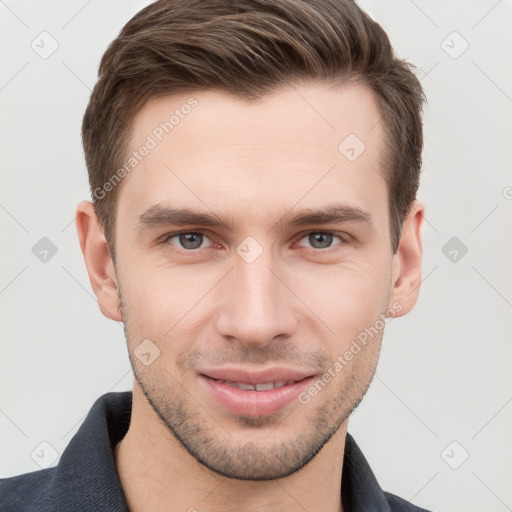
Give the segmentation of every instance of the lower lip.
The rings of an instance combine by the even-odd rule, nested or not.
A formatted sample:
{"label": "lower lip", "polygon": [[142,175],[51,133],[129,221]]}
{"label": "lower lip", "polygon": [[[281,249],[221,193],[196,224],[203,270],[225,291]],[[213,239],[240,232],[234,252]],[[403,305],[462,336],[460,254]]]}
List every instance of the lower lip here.
{"label": "lower lip", "polygon": [[310,385],[314,377],[309,377],[289,385],[276,389],[264,391],[243,390],[233,387],[204,375],[199,375],[199,379],[202,384],[217,402],[234,414],[256,417],[269,415],[277,412],[298,398],[299,393]]}

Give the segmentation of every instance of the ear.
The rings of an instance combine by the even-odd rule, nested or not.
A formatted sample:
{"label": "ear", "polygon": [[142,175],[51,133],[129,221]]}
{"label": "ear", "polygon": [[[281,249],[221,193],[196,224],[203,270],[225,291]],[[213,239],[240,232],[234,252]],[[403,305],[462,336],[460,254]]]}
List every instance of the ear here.
{"label": "ear", "polygon": [[[414,200],[411,204],[408,215],[404,221],[398,249],[393,258],[392,267],[392,278],[391,289],[388,301],[388,308],[394,310],[396,317],[404,315],[411,311],[417,301],[419,293],[421,281],[422,239],[422,231],[424,220],[425,207],[420,201]],[[401,304],[401,309],[391,306],[395,303]]]}
{"label": "ear", "polygon": [[100,223],[95,211],[94,206],[90,201],[81,201],[77,208],[76,215],[76,225],[81,248],[89,276],[90,282],[97,299],[101,312],[107,317],[113,320],[122,321],[122,314],[119,303],[117,279],[114,266],[106,240]]}

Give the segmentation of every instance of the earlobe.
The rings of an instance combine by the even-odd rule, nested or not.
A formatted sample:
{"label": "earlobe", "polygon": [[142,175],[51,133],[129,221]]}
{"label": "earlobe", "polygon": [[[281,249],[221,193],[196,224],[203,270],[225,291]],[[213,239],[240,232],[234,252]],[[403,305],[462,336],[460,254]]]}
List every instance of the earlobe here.
{"label": "earlobe", "polygon": [[391,308],[393,304],[398,303],[401,305],[400,311],[393,316],[402,316],[411,311],[417,301],[419,293],[421,281],[422,241],[422,231],[425,209],[423,204],[416,200],[411,203],[408,215],[404,221],[398,249],[393,259],[392,278],[391,290],[388,301],[388,308]]}
{"label": "earlobe", "polygon": [[90,282],[97,299],[101,311],[106,317],[118,321],[122,321],[122,315],[119,304],[117,277],[108,246],[93,204],[89,201],[82,201],[78,206],[76,212],[76,223],[78,235],[82,252],[89,276]]}

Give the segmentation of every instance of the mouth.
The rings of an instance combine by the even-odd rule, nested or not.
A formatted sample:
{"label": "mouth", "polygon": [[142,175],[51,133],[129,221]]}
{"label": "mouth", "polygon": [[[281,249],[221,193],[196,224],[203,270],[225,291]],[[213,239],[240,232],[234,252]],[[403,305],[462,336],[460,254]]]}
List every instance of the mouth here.
{"label": "mouth", "polygon": [[216,379],[219,382],[227,385],[228,386],[247,391],[247,390],[260,391],[268,391],[274,389],[278,389],[284,387],[284,386],[293,384],[298,381],[291,380],[285,381],[282,380],[273,382],[254,384],[224,380]]}
{"label": "mouth", "polygon": [[265,416],[276,413],[288,406],[293,408],[293,403],[299,405],[297,398],[300,392],[309,386],[315,377],[312,373],[282,369],[275,369],[264,372],[255,373],[243,372],[239,370],[213,370],[198,374],[199,383],[207,395],[215,404],[235,415],[242,415],[254,417],[259,416]]}

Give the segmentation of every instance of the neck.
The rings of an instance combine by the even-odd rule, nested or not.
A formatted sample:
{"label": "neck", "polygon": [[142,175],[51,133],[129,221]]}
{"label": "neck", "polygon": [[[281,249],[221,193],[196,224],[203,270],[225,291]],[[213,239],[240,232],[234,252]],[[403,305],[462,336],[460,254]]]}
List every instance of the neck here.
{"label": "neck", "polygon": [[314,459],[296,473],[280,479],[264,481],[245,481],[224,477],[205,467],[184,449],[181,444],[163,424],[140,391],[138,386],[134,386],[131,423],[126,436],[115,446],[114,457],[125,496],[130,512],[160,512],[174,510],[193,512],[269,511],[288,512],[311,510],[326,512],[344,512],[341,500],[341,479],[347,423],[345,422]]}

